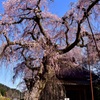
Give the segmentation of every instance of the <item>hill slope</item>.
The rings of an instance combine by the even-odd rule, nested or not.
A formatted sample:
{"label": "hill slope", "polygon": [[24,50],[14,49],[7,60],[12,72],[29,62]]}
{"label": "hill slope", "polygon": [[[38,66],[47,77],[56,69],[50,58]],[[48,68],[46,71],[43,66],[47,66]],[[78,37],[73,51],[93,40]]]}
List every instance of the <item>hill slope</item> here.
{"label": "hill slope", "polygon": [[0,94],[3,96],[10,98],[12,100],[15,98],[19,99],[19,100],[23,98],[23,92],[22,94],[19,90],[13,89],[12,89],[0,83]]}

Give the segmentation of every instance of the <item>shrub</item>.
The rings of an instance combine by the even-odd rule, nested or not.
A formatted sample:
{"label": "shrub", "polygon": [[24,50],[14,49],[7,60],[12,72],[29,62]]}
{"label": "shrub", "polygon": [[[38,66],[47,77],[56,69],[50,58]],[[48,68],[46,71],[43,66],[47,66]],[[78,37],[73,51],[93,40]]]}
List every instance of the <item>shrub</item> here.
{"label": "shrub", "polygon": [[0,92],[2,96],[6,96],[6,91],[3,89],[1,89]]}

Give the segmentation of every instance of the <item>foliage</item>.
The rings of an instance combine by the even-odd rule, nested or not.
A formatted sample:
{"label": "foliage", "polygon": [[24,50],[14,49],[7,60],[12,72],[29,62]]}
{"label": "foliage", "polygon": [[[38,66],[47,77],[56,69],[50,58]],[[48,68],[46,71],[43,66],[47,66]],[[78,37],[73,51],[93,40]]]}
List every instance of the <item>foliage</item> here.
{"label": "foliage", "polygon": [[6,94],[5,90],[1,89],[0,92],[2,96],[5,96]]}
{"label": "foliage", "polygon": [[[17,76],[21,76],[24,80],[24,82],[26,85],[29,91],[33,91],[35,95],[31,94],[32,98],[38,97],[41,92],[45,87],[46,82],[56,76],[56,72],[59,72],[60,69],[58,64],[60,57],[61,59],[64,55],[68,60],[69,61],[73,62],[68,65],[82,64],[83,59],[86,63],[88,63],[84,60],[87,60],[87,56],[88,55],[84,55],[83,51],[87,54],[87,46],[89,49],[89,58],[88,60],[92,62],[98,62],[100,55],[100,43],[99,45],[100,39],[100,29],[95,26],[99,25],[100,17],[99,19],[100,5],[100,1],[98,0],[78,0],[78,2],[74,4],[72,4],[72,8],[61,17],[56,16],[58,15],[53,14],[48,10],[49,8],[48,6],[50,2],[50,0],[7,0],[7,1],[3,3],[4,7],[4,14],[1,14],[2,20],[1,18],[0,24],[1,24],[0,28],[1,36],[1,45],[0,53],[1,61],[3,62],[10,63],[15,62],[17,66],[14,66],[14,72],[15,74],[13,78],[16,79]],[[95,36],[97,37],[99,38],[95,38]],[[90,59],[93,58],[95,59]]]}

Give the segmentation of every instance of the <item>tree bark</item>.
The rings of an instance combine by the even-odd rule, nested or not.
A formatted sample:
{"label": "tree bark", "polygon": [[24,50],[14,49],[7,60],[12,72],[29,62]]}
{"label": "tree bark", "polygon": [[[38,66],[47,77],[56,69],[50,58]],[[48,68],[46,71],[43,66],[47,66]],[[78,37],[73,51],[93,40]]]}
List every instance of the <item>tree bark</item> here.
{"label": "tree bark", "polygon": [[47,66],[48,72],[46,72],[44,76],[45,78],[45,80],[38,80],[35,84],[31,92],[29,93],[28,91],[25,96],[25,100],[60,100],[62,97],[62,100],[65,96],[65,91],[64,86],[59,83],[61,83],[56,77],[53,67]]}
{"label": "tree bark", "polygon": [[65,88],[64,88],[63,84],[61,84],[60,80],[57,79],[57,78],[53,78],[55,79],[50,80],[46,83],[45,87],[42,91],[38,100],[64,100],[64,99],[66,96]]}

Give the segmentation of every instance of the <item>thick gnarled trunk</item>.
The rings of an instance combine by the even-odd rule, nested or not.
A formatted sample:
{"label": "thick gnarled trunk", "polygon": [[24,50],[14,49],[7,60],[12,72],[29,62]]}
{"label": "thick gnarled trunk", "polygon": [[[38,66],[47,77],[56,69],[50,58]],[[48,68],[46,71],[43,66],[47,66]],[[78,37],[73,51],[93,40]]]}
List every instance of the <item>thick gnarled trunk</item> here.
{"label": "thick gnarled trunk", "polygon": [[25,98],[25,100],[58,100],[65,97],[65,93],[64,86],[60,84],[60,82],[56,77],[55,72],[53,68],[54,67],[47,66],[48,72],[47,71],[44,75],[45,80],[38,80],[35,84],[31,92],[29,94],[27,91]]}
{"label": "thick gnarled trunk", "polygon": [[40,94],[44,88],[46,83],[46,81],[44,81],[40,80],[39,82],[38,80],[34,87],[31,93],[30,97],[34,98],[34,100],[38,100],[38,99],[40,96]]}
{"label": "thick gnarled trunk", "polygon": [[53,78],[55,79],[50,80],[46,83],[45,87],[41,93],[39,99],[37,100],[64,100],[64,99],[66,96],[66,92],[64,87],[63,84],[61,84],[60,80],[56,79],[58,78]]}
{"label": "thick gnarled trunk", "polygon": [[53,78],[52,80],[44,81],[38,81],[33,88],[33,89],[29,94],[27,91],[26,95],[27,94],[25,98],[25,100],[57,100],[64,99],[66,96],[65,92],[66,94],[64,86],[61,84],[60,85],[60,81],[56,78],[57,79]]}

